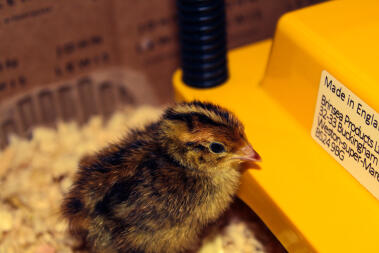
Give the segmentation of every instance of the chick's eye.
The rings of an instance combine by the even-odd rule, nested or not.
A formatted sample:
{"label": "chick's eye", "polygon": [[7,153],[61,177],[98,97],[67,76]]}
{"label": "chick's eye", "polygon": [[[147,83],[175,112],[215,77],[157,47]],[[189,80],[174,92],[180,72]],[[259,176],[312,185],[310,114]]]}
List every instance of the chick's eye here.
{"label": "chick's eye", "polygon": [[209,146],[209,150],[210,148],[211,152],[219,154],[217,153],[221,153],[225,152],[225,148],[223,144],[215,142],[212,142]]}

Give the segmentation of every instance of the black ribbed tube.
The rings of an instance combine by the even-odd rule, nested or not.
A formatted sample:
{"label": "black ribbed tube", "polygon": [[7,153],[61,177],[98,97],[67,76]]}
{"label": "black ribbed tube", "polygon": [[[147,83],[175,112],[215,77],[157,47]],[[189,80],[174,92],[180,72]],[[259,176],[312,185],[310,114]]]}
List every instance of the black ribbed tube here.
{"label": "black ribbed tube", "polygon": [[182,78],[183,82],[190,86],[201,88],[207,88],[216,86],[221,84],[228,79],[228,74],[226,52],[227,52],[226,37],[225,5],[224,0],[177,0],[179,23],[179,34],[181,49],[181,59],[183,74]]}

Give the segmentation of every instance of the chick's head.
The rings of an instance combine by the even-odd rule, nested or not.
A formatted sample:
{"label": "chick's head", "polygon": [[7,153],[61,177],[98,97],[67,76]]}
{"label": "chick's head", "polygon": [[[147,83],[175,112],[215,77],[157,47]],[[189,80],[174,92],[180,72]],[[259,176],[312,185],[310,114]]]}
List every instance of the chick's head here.
{"label": "chick's head", "polygon": [[168,109],[163,116],[162,125],[162,139],[169,154],[184,166],[198,170],[205,171],[216,171],[222,169],[239,169],[239,164],[244,161],[259,161],[260,157],[247,140],[243,125],[233,113],[219,106],[209,103],[194,101],[194,102],[178,104]]}

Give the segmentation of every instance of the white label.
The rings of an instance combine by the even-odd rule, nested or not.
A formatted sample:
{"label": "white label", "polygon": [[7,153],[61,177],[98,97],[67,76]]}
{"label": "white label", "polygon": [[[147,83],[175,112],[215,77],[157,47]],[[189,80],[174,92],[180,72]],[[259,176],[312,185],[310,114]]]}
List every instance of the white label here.
{"label": "white label", "polygon": [[379,114],[326,71],[323,71],[321,77],[319,91],[311,134],[314,139],[336,160],[371,193],[379,200],[379,168],[378,164],[379,154]]}

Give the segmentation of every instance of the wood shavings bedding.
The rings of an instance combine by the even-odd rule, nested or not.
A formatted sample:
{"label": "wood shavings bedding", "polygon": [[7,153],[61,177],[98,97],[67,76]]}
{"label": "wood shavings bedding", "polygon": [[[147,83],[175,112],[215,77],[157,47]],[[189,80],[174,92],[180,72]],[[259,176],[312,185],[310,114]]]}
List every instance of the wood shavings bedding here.
{"label": "wood shavings bedding", "polygon": [[[63,194],[67,191],[72,183],[72,178],[77,168],[78,162],[82,156],[97,150],[125,134],[129,128],[140,126],[159,117],[161,110],[150,107],[141,107],[137,109],[125,109],[115,114],[106,124],[100,116],[93,117],[86,125],[80,127],[75,123],[59,123],[56,129],[42,128],[36,128],[33,132],[33,137],[30,141],[12,136],[10,146],[0,152],[0,253],[71,253],[74,241],[66,234],[66,224],[58,213]],[[203,237],[203,242],[198,252],[203,253],[224,253],[231,252],[235,253],[266,252],[285,252],[283,248],[257,217],[240,201],[236,201],[231,209],[216,223],[208,227]],[[242,210],[250,214],[248,219],[242,215],[236,214]],[[232,210],[241,210],[236,212]]]}

